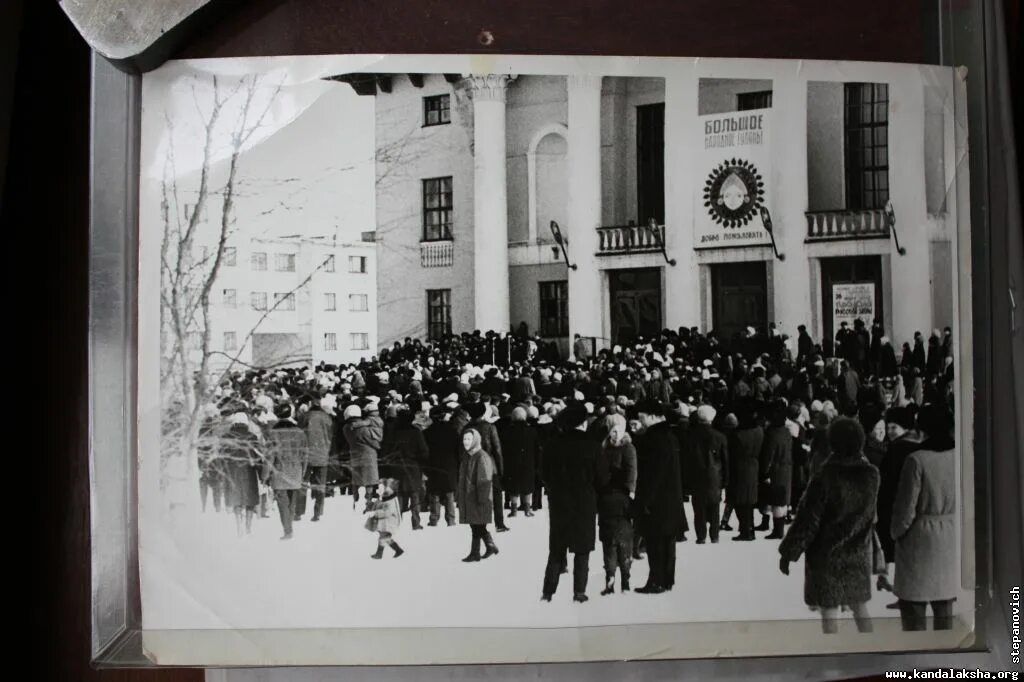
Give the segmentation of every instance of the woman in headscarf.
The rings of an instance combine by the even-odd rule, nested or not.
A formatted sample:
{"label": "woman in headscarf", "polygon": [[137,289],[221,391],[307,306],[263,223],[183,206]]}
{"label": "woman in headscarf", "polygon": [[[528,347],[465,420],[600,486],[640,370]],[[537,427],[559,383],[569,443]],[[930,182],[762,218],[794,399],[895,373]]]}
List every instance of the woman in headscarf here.
{"label": "woman in headscarf", "polygon": [[879,485],[879,471],[863,456],[864,432],[857,420],[840,417],[829,426],[829,440],[832,453],[818,474],[812,478],[800,503],[794,520],[779,547],[781,573],[789,575],[789,564],[803,555],[805,572],[804,601],[812,609],[820,611],[823,632],[830,635],[838,630],[838,614],[841,606],[852,610],[859,632],[871,632],[872,624],[866,607],[871,595],[871,577],[874,563],[873,536],[877,494]]}
{"label": "woman in headscarf", "polygon": [[621,579],[621,592],[630,590],[630,573],[633,545],[633,532],[630,507],[636,486],[636,451],[626,428],[627,424],[624,415],[613,413],[604,417],[608,434],[604,440],[597,459],[596,474],[599,537],[602,543],[606,582],[602,595],[614,593],[614,581],[617,569]]}
{"label": "woman in headscarf", "polygon": [[[493,513],[492,482],[494,475],[494,464],[489,454],[482,449],[480,433],[474,428],[468,428],[463,431],[462,440],[466,456],[460,468],[457,495],[461,524],[470,525],[472,533],[471,551],[462,561],[467,562],[476,562],[498,553],[498,549],[487,529],[487,525],[491,520]],[[481,557],[480,550],[481,543],[485,544],[486,552]]]}
{"label": "woman in headscarf", "polygon": [[874,466],[878,467],[884,458],[886,449],[886,422],[883,417],[875,422],[871,430],[867,435],[864,453],[867,458]]}
{"label": "woman in headscarf", "polygon": [[260,466],[260,457],[256,451],[257,439],[250,429],[248,417],[244,411],[240,410],[230,415],[229,420],[230,427],[222,443],[222,450],[224,461],[225,493],[226,506],[232,509],[236,523],[236,532],[240,537],[243,533],[243,510],[244,512],[244,533],[251,533],[252,521],[260,501],[258,485],[258,470]]}

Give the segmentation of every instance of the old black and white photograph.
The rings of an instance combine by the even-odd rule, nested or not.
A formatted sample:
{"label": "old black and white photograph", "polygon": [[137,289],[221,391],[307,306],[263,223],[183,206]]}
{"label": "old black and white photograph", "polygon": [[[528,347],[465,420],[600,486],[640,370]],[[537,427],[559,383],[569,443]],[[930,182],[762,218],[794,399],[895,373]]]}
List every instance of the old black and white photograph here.
{"label": "old black and white photograph", "polygon": [[[974,627],[970,348],[970,254],[963,75],[954,69],[906,64],[725,59],[448,56],[305,57],[170,62],[143,77],[139,273],[139,529],[143,623],[152,630],[440,628],[521,629],[684,624],[706,634],[679,642],[671,656],[920,649],[969,645]],[[795,641],[778,634],[795,623],[809,625]],[[603,656],[580,648],[563,659]]]}

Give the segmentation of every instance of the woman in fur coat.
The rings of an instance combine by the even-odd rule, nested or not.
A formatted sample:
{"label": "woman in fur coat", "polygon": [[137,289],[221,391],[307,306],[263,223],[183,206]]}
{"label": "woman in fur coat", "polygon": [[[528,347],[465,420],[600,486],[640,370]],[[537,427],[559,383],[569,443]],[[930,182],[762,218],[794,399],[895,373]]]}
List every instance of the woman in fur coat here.
{"label": "woman in fur coat", "polygon": [[871,596],[874,555],[873,537],[879,472],[863,455],[865,435],[859,423],[849,418],[838,418],[829,426],[829,439],[832,453],[818,474],[812,478],[798,508],[794,521],[780,544],[780,570],[788,576],[789,564],[803,555],[805,567],[804,600],[808,606],[820,611],[823,633],[830,634],[838,631],[837,617],[841,607],[852,609],[859,632],[871,632],[872,626],[866,605]]}

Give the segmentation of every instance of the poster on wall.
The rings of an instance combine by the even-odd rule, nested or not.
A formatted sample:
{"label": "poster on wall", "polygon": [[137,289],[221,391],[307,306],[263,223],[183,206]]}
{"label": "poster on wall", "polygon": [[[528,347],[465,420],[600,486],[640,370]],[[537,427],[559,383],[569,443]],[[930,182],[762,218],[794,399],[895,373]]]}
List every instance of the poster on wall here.
{"label": "poster on wall", "polygon": [[771,108],[699,116],[699,164],[695,224],[695,249],[766,245],[772,242],[762,222],[760,211],[767,201],[766,179],[769,174],[769,124]]}
{"label": "poster on wall", "polygon": [[833,329],[838,330],[844,321],[852,328],[856,319],[861,319],[869,328],[875,316],[875,284],[871,282],[856,282],[850,283],[834,284],[832,288],[832,301]]}

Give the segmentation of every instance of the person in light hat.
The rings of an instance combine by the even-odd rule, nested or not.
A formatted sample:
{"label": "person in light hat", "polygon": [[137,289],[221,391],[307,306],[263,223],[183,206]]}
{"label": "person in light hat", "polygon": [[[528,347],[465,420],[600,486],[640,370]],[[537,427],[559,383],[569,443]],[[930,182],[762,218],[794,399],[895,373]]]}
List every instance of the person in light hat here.
{"label": "person in light hat", "polygon": [[694,523],[698,544],[704,544],[710,532],[711,543],[718,543],[721,519],[720,510],[722,491],[728,484],[728,450],[725,436],[711,426],[717,411],[710,404],[702,404],[695,410],[687,435],[681,446],[681,457],[683,477],[688,487],[694,512]]}
{"label": "person in light hat", "polygon": [[517,406],[511,411],[509,424],[499,431],[504,458],[505,472],[503,487],[510,497],[510,517],[515,517],[520,510],[528,517],[533,517],[532,498],[536,481],[536,465],[539,454],[539,439],[536,430],[528,424],[529,413],[527,409],[521,406]]}
{"label": "person in light hat", "polygon": [[353,489],[353,502],[358,501],[358,488],[364,488],[368,510],[370,500],[376,496],[377,485],[380,479],[378,467],[378,457],[383,437],[383,422],[376,413],[364,415],[362,410],[357,404],[351,404],[343,412],[343,421],[342,434],[346,442],[350,456],[351,482]]}
{"label": "person in light hat", "polygon": [[504,464],[500,438],[496,428],[491,420],[490,405],[478,402],[470,405],[466,408],[470,418],[469,425],[479,433],[481,441],[480,447],[492,457],[494,468],[494,480],[491,487],[493,507],[493,513],[496,532],[506,532],[510,529],[505,525],[503,492],[501,481],[504,475]]}

